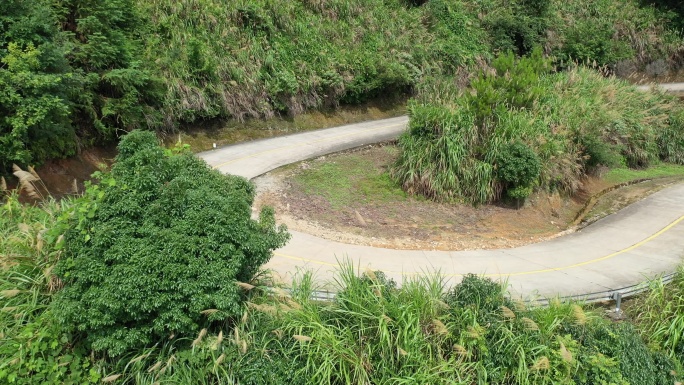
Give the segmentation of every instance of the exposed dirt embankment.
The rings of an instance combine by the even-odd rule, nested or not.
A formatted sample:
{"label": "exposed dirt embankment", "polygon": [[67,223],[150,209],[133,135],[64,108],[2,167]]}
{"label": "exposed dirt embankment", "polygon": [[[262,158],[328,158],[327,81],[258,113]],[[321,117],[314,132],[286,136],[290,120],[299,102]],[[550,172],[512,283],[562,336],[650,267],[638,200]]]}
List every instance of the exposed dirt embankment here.
{"label": "exposed dirt embankment", "polygon": [[[93,173],[99,170],[104,170],[111,166],[116,155],[116,149],[113,147],[94,147],[84,151],[78,155],[67,159],[51,160],[39,167],[35,170],[47,188],[49,194],[58,199],[70,195],[84,192],[84,182],[90,180]],[[6,177],[9,189],[16,188],[17,180],[13,176]],[[22,194],[22,199],[31,200],[24,194]]]}

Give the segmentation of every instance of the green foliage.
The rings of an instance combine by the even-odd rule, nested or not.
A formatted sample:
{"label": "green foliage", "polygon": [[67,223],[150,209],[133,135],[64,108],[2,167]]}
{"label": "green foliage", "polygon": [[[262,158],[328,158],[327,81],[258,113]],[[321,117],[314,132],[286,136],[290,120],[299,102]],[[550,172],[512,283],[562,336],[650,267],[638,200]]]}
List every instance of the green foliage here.
{"label": "green foliage", "polygon": [[535,152],[526,145],[518,142],[507,145],[503,148],[496,162],[498,166],[497,171],[497,177],[506,184],[505,189],[510,197],[516,199],[523,199],[528,196],[534,183],[538,180],[542,167],[540,159]]}
{"label": "green foliage", "polygon": [[684,4],[677,0],[643,0],[641,2],[646,4],[644,5],[656,7],[663,10],[666,14],[670,22],[674,27],[673,29],[677,30],[681,33],[684,32],[684,18],[681,16],[684,16]]}
{"label": "green foliage", "polygon": [[658,132],[658,146],[660,150],[660,156],[664,161],[679,164],[684,164],[684,109],[676,110],[669,115],[669,124]]}
{"label": "green foliage", "polygon": [[[444,295],[444,281],[438,276],[420,277],[405,281],[398,288],[377,272],[367,271],[361,277],[347,262],[339,273],[340,296],[334,303],[313,303],[306,294],[292,298],[268,296],[257,297],[247,322],[254,335],[276,335],[273,339],[281,344],[277,350],[285,360],[300,363],[298,373],[308,384],[329,383],[352,384],[367,382],[380,384],[401,383],[460,384],[479,383],[502,384],[556,384],[561,383],[626,385],[631,380],[666,379],[673,381],[678,379],[669,374],[670,366],[654,353],[632,332],[621,334],[601,334],[603,330],[621,330],[576,304],[552,301],[548,307],[530,309],[507,298],[502,285],[470,274],[458,285]],[[638,356],[649,361],[638,362]],[[255,349],[264,349],[260,343]]]}
{"label": "green foliage", "polygon": [[[241,314],[242,296],[235,281],[249,282],[262,265],[270,259],[272,250],[283,245],[288,237],[284,228],[276,229],[272,210],[263,210],[258,221],[250,219],[254,187],[242,178],[222,175],[185,150],[176,155],[164,152],[158,145],[154,133],[134,131],[121,141],[115,165],[110,174],[100,175],[98,184],[90,186],[83,197],[78,199],[69,213],[63,216],[65,254],[55,270],[65,285],[53,303],[52,310],[69,330],[84,334],[85,343],[93,349],[116,357],[130,349],[147,346],[173,334],[188,335],[213,322],[226,320]],[[200,313],[213,308],[207,316]]]}
{"label": "green foliage", "polygon": [[54,241],[46,238],[44,234],[55,222],[62,209],[59,204],[52,201],[45,202],[43,207],[24,207],[19,201],[18,194],[10,194],[0,208],[0,247],[3,251],[0,283],[2,307],[12,309],[12,311],[0,312],[0,335],[9,336],[15,334],[26,324],[31,322],[44,310],[50,299],[49,294],[51,283],[51,276],[45,272],[50,270],[60,255],[53,248]]}
{"label": "green foliage", "polygon": [[[539,46],[563,68],[573,61],[641,69],[658,59],[666,66],[676,63],[683,36],[677,30],[679,6],[663,0],[654,6],[637,1],[589,0],[574,1],[508,0],[449,1],[445,0],[317,0],[295,1],[273,0],[195,0],[190,2],[114,0],[21,1],[7,0],[0,4],[0,59],[33,57],[30,69],[18,71],[0,63],[0,167],[6,171],[12,163],[39,163],[46,159],[73,155],[78,147],[116,140],[119,132],[148,128],[167,131],[204,119],[270,118],[277,114],[292,116],[309,109],[333,107],[341,103],[357,103],[391,93],[413,93],[428,78],[461,78],[466,71],[499,51],[527,55]],[[518,97],[529,98],[528,92],[517,92]]]}
{"label": "green foliage", "polygon": [[619,358],[619,370],[626,381],[631,384],[665,385],[674,383],[677,379],[675,362],[659,351],[650,350],[641,338],[634,326],[626,323],[618,324],[612,324],[597,322],[589,328],[571,328],[584,345],[596,352],[592,354],[601,354]]}
{"label": "green foliage", "polygon": [[2,345],[0,349],[0,356],[4,360],[0,365],[0,381],[13,384],[61,384],[68,383],[91,384],[99,383],[102,377],[98,367],[92,363],[84,348],[73,349],[69,347],[68,335],[64,333],[61,327],[51,316],[50,311],[45,311],[35,321],[29,322],[22,326],[12,338],[11,342]]}
{"label": "green foliage", "polygon": [[669,6],[654,8],[652,4],[641,1],[626,1],[616,2],[612,0],[584,1],[490,0],[476,1],[484,30],[488,33],[492,48],[496,52],[514,51],[518,56],[528,54],[537,46],[543,46],[545,51],[556,58],[559,64],[574,61],[613,68],[619,63],[625,61],[632,63],[635,68],[642,70],[650,63],[657,59],[665,59],[676,52],[681,41],[676,14]]}
{"label": "green foliage", "polygon": [[[511,153],[516,148],[512,143],[525,143],[528,149],[534,147],[528,140],[548,132],[543,122],[531,117],[529,111],[537,106],[537,101],[545,91],[542,86],[541,78],[549,68],[549,64],[538,49],[529,56],[518,60],[510,53],[501,56],[493,62],[495,73],[482,73],[471,82],[474,91],[447,97],[442,97],[443,89],[437,89],[434,95],[428,94],[421,97],[422,103],[415,101],[409,105],[410,124],[409,131],[400,138],[399,142],[402,152],[391,173],[409,193],[418,194],[437,200],[461,199],[477,204],[497,200],[507,189],[512,197],[524,198],[540,176],[539,161],[529,164],[529,173],[522,180],[504,165],[509,163],[512,168],[519,160],[540,159],[540,155],[520,151]],[[436,98],[440,101],[432,106],[431,98]],[[545,149],[536,146],[537,151]]]}
{"label": "green foliage", "polygon": [[559,59],[567,62],[572,60],[599,65],[605,65],[617,63],[623,60],[633,58],[635,54],[628,41],[612,39],[617,33],[615,24],[606,19],[599,21],[590,19],[588,20],[581,20],[569,27],[565,33],[565,41],[563,47],[558,54]]}
{"label": "green foliage", "polygon": [[0,59],[4,69],[0,67],[0,127],[0,172],[7,172],[12,163],[27,164],[33,161],[43,161],[47,158],[74,155],[76,148],[75,132],[70,124],[68,103],[62,89],[65,85],[61,75],[48,73],[40,61],[42,53],[30,43],[23,50],[15,43],[9,43],[6,55]]}
{"label": "green foliage", "polygon": [[10,194],[0,208],[0,249],[4,251],[0,264],[0,315],[0,383],[31,384],[97,383],[100,379],[99,368],[90,359],[85,350],[71,348],[68,336],[47,310],[54,291],[59,284],[50,273],[60,254],[54,247],[54,240],[46,236],[46,231],[53,226],[61,212],[68,206],[69,202],[64,201],[59,204],[52,200],[44,201],[40,207],[21,205],[17,194]]}
{"label": "green foliage", "polygon": [[610,143],[606,143],[600,136],[590,135],[582,135],[578,140],[588,159],[587,160],[586,165],[589,169],[593,169],[599,166],[604,166],[612,168],[621,168],[626,167],[625,160],[622,154],[623,148]]}
{"label": "green foliage", "polygon": [[638,91],[623,81],[604,78],[591,70],[576,68],[566,72],[545,74],[548,63],[537,50],[530,57],[517,60],[509,53],[494,61],[496,74],[481,73],[471,84],[473,89],[460,93],[441,84],[423,87],[424,93],[409,103],[410,129],[399,138],[400,155],[390,174],[409,192],[437,200],[462,200],[476,204],[494,201],[505,195],[519,200],[529,195],[534,185],[546,189],[556,189],[572,193],[577,190],[584,175],[600,166],[644,168],[660,160],[679,161],[684,151],[681,143],[680,117],[682,109],[667,95]]}
{"label": "green foliage", "polygon": [[444,0],[431,0],[425,4],[425,13],[430,23],[430,32],[435,36],[435,40],[430,47],[431,53],[437,57],[431,60],[438,59],[441,64],[447,71],[459,68],[469,64],[481,57],[486,57],[490,55],[486,46],[481,43],[486,40],[486,34],[463,2],[456,2]]}
{"label": "green foliage", "polygon": [[[458,20],[451,30],[439,20],[433,25],[425,25],[423,19],[444,17],[433,12],[429,3],[421,7],[408,7],[403,0],[349,0],[288,2],[270,0],[225,2],[214,0],[202,0],[202,13],[196,13],[192,5],[165,0],[160,2],[140,2],[140,12],[156,20],[146,38],[147,46],[146,60],[155,63],[167,87],[164,110],[171,123],[218,117],[226,118],[269,117],[277,113],[296,115],[307,109],[344,103],[357,103],[387,92],[405,92],[415,86],[423,74],[469,62],[486,50],[482,42],[471,38],[476,26],[465,28],[467,16],[455,6],[452,20]],[[433,29],[439,32],[440,39],[431,38]]]}
{"label": "green foliage", "polygon": [[72,95],[75,112],[78,118],[95,128],[94,136],[101,140],[110,140],[115,138],[116,130],[121,129],[128,131],[137,128],[153,128],[159,125],[159,112],[154,109],[160,105],[161,91],[159,82],[150,71],[141,66],[139,35],[145,32],[143,20],[138,14],[133,0],[109,0],[103,1],[81,0],[62,1],[56,9],[63,27],[61,34],[72,44],[69,57],[70,63],[82,83],[82,89],[74,91],[79,93]]}
{"label": "green foliage", "polygon": [[131,1],[121,0],[96,1],[76,0],[56,3],[38,0],[27,6],[25,2],[11,0],[2,4],[7,8],[0,23],[0,108],[0,141],[2,148],[0,155],[0,171],[6,171],[12,163],[28,164],[42,162],[49,158],[57,158],[75,155],[77,144],[114,139],[116,130],[158,126],[159,113],[155,109],[161,96],[159,83],[148,69],[141,68],[139,48],[134,41],[134,32],[141,24],[135,15],[135,8]]}
{"label": "green foliage", "polygon": [[[288,358],[303,363],[299,371],[309,384],[326,383],[350,384],[367,383],[389,384],[394,383],[410,383],[451,384],[468,383],[475,378],[468,364],[464,363],[447,348],[451,341],[443,321],[444,310],[441,299],[442,282],[435,278],[405,282],[400,289],[393,289],[391,283],[373,272],[367,272],[364,277],[358,277],[352,266],[346,263],[339,273],[338,282],[344,295],[338,300],[329,304],[315,304],[305,297],[292,304],[292,299],[267,299],[258,312],[262,312],[263,331],[276,329],[282,331],[280,338],[284,346],[293,346],[292,350],[285,350]],[[278,309],[270,315],[266,309]]]}
{"label": "green foliage", "polygon": [[[110,362],[107,368],[112,375],[119,375],[117,383],[128,384],[137,384],[154,383],[230,385],[237,384],[253,385],[288,384],[292,383],[303,384],[307,383],[298,370],[303,363],[284,356],[293,348],[282,343],[273,333],[263,333],[250,329],[256,323],[244,319],[234,326],[233,337],[222,334],[208,334],[195,340],[193,348],[186,347],[188,340],[168,341],[157,347],[133,352],[129,355],[120,357],[117,362]],[[262,321],[261,317],[256,316],[258,320]]]}
{"label": "green foliage", "polygon": [[537,47],[545,45],[548,31],[553,29],[555,22],[553,14],[557,5],[552,1],[528,0],[499,1],[499,0],[481,2],[481,16],[483,20],[483,27],[488,33],[493,51],[497,53],[512,52],[519,56],[530,54]]}
{"label": "green foliage", "polygon": [[460,309],[465,308],[470,309],[478,315],[478,320],[482,325],[495,316],[498,318],[502,306],[513,307],[512,303],[506,296],[505,288],[498,282],[472,274],[467,274],[462,278],[461,282],[445,294],[445,302],[452,308]]}
{"label": "green foliage", "polygon": [[471,83],[474,93],[466,95],[468,104],[474,110],[478,124],[486,124],[485,120],[492,116],[497,107],[504,107],[510,109],[531,109],[534,103],[542,94],[544,90],[539,87],[541,76],[550,71],[550,62],[544,58],[540,49],[535,49],[528,57],[516,58],[512,52],[498,56],[492,63],[495,73],[489,73],[483,72],[475,79]]}
{"label": "green foliage", "polygon": [[[316,302],[310,299],[316,283],[309,272],[294,278],[290,294],[280,289],[257,287],[246,294],[250,301],[230,323],[215,323],[215,329],[160,341],[153,346],[131,350],[115,358],[93,360],[87,346],[78,343],[78,336],[63,328],[55,311],[63,302],[50,302],[60,284],[51,273],[54,262],[69,257],[69,236],[62,250],[50,228],[63,224],[63,215],[72,215],[71,224],[76,224],[78,216],[87,220],[93,206],[65,201],[59,205],[49,200],[42,206],[21,206],[16,195],[10,195],[0,209],[0,246],[4,255],[0,278],[0,382],[23,384],[100,383],[105,380],[125,384],[164,383],[276,385],[333,383],[340,384],[470,384],[477,383],[500,384],[671,384],[681,381],[679,351],[668,357],[669,349],[662,330],[679,330],[672,317],[682,313],[678,306],[682,273],[671,287],[654,291],[634,309],[639,316],[639,330],[650,342],[647,346],[630,324],[607,321],[578,304],[551,301],[547,307],[531,308],[506,296],[505,287],[489,279],[469,275],[445,294],[445,280],[437,275],[417,276],[398,285],[381,272],[368,270],[361,275],[347,262],[338,273],[339,295],[334,301]],[[128,178],[116,179],[132,195],[136,180],[150,189],[138,191],[138,200],[155,200],[154,192],[171,186],[151,183],[157,176],[141,178],[149,164],[144,160],[155,159],[162,175],[167,171],[163,163],[184,157],[184,149],[159,153],[153,138],[135,131],[122,142],[123,162],[135,163],[139,176],[127,166]],[[91,221],[106,209],[107,196],[98,199]],[[154,253],[154,264],[167,264],[169,257]],[[140,208],[122,202],[121,211],[132,212]],[[115,192],[102,176],[101,191]],[[200,178],[210,171],[199,167],[193,171]],[[241,187],[231,186],[225,193],[232,196]],[[122,285],[133,284],[124,277],[117,282]],[[137,301],[133,298],[125,303],[135,308]],[[221,183],[204,178],[209,185]],[[88,243],[102,242],[93,236]],[[121,294],[113,285],[105,287]]]}
{"label": "green foliage", "polygon": [[652,347],[665,352],[668,356],[679,360],[680,364],[684,364],[681,360],[684,355],[684,269],[680,267],[670,285],[664,285],[661,280],[655,280],[650,283],[648,294],[635,304],[635,310],[636,322],[643,336]]}
{"label": "green foliage", "polygon": [[488,14],[484,22],[485,27],[489,32],[492,42],[492,48],[497,52],[504,52],[511,51],[516,53],[516,55],[525,55],[531,52],[537,46],[541,45],[547,26],[547,21],[545,18],[532,15],[527,13],[527,10],[519,6],[513,6],[511,7],[502,7],[496,11]]}
{"label": "green foliage", "polygon": [[74,84],[65,57],[65,50],[55,40],[58,33],[53,10],[44,1],[37,1],[30,4],[23,1],[9,0],[0,5],[0,82],[0,173],[6,173],[13,163],[26,164],[33,162],[41,162],[48,158],[68,156],[76,152],[76,134],[70,120],[69,89]]}
{"label": "green foliage", "polygon": [[[660,10],[642,1],[617,2],[610,0],[599,0],[595,1],[558,1],[553,4],[559,18],[553,24],[551,38],[547,43],[556,58],[566,63],[572,60],[594,65],[606,65],[612,68],[622,61],[632,61],[636,69],[643,70],[646,65],[659,58],[665,60],[676,51],[681,42],[677,27],[671,23],[673,17],[669,12]],[[626,73],[622,76],[630,75]]]}

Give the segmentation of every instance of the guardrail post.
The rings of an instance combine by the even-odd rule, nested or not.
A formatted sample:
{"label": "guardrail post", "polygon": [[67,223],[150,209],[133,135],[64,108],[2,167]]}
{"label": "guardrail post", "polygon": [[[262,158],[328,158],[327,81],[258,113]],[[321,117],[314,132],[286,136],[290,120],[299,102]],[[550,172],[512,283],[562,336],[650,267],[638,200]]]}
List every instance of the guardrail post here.
{"label": "guardrail post", "polygon": [[613,295],[614,300],[615,298],[616,304],[615,312],[618,313],[621,311],[621,302],[622,296],[621,292],[615,292]]}

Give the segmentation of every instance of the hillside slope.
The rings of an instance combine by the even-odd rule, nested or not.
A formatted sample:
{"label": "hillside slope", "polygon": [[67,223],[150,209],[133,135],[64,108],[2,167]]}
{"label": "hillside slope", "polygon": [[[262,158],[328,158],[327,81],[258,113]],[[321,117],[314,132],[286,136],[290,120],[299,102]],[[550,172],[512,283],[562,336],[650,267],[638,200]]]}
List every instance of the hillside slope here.
{"label": "hillside slope", "polygon": [[427,77],[463,74],[459,69],[485,64],[495,51],[510,50],[522,55],[539,45],[563,67],[570,59],[597,63],[624,72],[645,68],[657,74],[678,63],[683,39],[675,30],[678,14],[666,5],[655,7],[640,1],[592,1],[484,0],[480,1],[414,0],[233,0],[68,0],[63,2],[8,0],[0,4],[0,172],[8,172],[12,163],[35,164],[47,159],[73,155],[82,147],[112,140],[136,127],[171,131],[197,120],[295,115],[312,108],[355,103],[394,92],[409,93]]}

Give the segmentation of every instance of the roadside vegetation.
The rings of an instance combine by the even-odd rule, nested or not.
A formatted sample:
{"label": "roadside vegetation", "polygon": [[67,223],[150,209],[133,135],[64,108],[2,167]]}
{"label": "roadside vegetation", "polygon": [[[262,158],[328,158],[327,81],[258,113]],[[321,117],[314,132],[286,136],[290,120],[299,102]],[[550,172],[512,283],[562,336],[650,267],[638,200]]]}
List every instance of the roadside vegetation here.
{"label": "roadside vegetation", "polygon": [[610,170],[603,176],[606,181],[610,183],[622,183],[642,179],[650,179],[670,177],[684,176],[684,165],[668,163],[659,163],[644,169],[615,168]]}
{"label": "roadside vegetation", "polygon": [[622,80],[603,77],[595,71],[581,67],[575,67],[562,72],[551,72],[551,63],[536,49],[530,55],[518,59],[511,53],[502,55],[493,61],[491,71],[483,71],[472,80],[470,88],[461,91],[448,81],[437,80],[427,84],[425,90],[409,103],[409,129],[399,140],[400,156],[391,173],[407,192],[438,200],[459,200],[477,204],[490,203],[501,199],[524,200],[535,189],[573,193],[578,190],[585,176],[605,168],[623,168],[642,169],[659,162],[684,163],[684,111],[674,97],[652,92],[642,92]]}
{"label": "roadside vegetation", "polygon": [[535,46],[542,46],[546,54],[556,58],[554,65],[564,69],[573,61],[599,65],[607,71],[625,76],[636,70],[658,76],[681,64],[683,38],[678,29],[681,9],[666,2],[617,1],[509,1],[497,0],[475,1],[339,0],[327,1],[239,0],[148,1],[114,0],[97,1],[71,0],[62,2],[7,0],[0,5],[0,111],[0,172],[8,174],[13,163],[24,166],[75,154],[87,146],[115,141],[122,134],[138,127],[166,134],[208,121],[300,115],[303,111],[361,102],[390,93],[411,94],[432,76],[462,79],[467,72],[491,60],[496,52],[530,53]]}
{"label": "roadside vegetation", "polygon": [[[599,311],[578,303],[551,302],[548,307],[538,307],[507,297],[504,285],[471,274],[451,289],[438,274],[419,276],[398,285],[378,271],[360,272],[347,262],[338,271],[336,299],[325,303],[310,300],[316,285],[313,275],[303,272],[294,279],[289,291],[269,286],[268,276],[258,273],[261,262],[243,263],[240,250],[265,252],[275,244],[249,234],[270,233],[276,244],[284,239],[263,214],[260,223],[249,220],[249,189],[243,181],[214,174],[190,156],[160,153],[144,134],[126,137],[117,167],[79,198],[57,202],[47,199],[38,205],[22,205],[14,192],[7,193],[0,208],[0,240],[3,252],[0,284],[0,382],[18,384],[110,383],[125,384],[175,383],[180,384],[443,384],[671,384],[682,380],[682,307],[684,303],[684,270],[666,287],[656,283],[633,307],[632,321],[614,322],[602,317]],[[149,173],[149,164],[172,164],[196,161],[195,172],[206,173],[203,188],[180,175]],[[236,226],[198,227],[183,224],[198,218],[209,224],[204,215],[221,216],[220,203],[247,208],[243,217],[231,212],[223,215]],[[133,226],[118,239],[108,230],[128,225],[124,219],[93,226],[109,217],[112,210],[130,213],[122,217],[145,222],[143,226]],[[175,231],[210,232],[216,236],[199,237],[188,233],[181,245],[170,241],[168,250],[156,248],[168,237],[179,238]],[[236,238],[226,250],[218,251],[219,242],[194,242],[223,235]],[[228,186],[234,194],[214,196],[212,186]],[[176,197],[163,213],[156,212],[157,203]],[[220,263],[221,269],[207,268],[206,263]],[[243,275],[223,270],[245,268]],[[168,217],[187,218],[173,225]],[[134,204],[142,199],[150,202],[146,207]],[[172,268],[183,259],[184,270]],[[220,275],[219,279],[196,279],[200,277]],[[161,318],[169,320],[163,325],[154,322]],[[138,252],[123,253],[131,247]]]}
{"label": "roadside vegetation", "polygon": [[[262,266],[290,238],[285,227],[276,225],[273,210],[265,208],[253,219],[254,186],[242,178],[219,174],[181,146],[166,150],[159,146],[156,137],[201,121],[297,115],[308,109],[359,103],[392,91],[417,95],[409,105],[410,131],[400,139],[401,153],[393,170],[359,187],[405,197],[403,190],[433,199],[486,203],[505,197],[522,201],[535,189],[575,192],[585,174],[607,167],[640,169],[659,162],[684,163],[684,112],[666,95],[642,92],[605,74],[641,70],[659,75],[682,60],[681,8],[664,0],[656,3],[599,1],[285,0],[101,0],[32,1],[7,0],[0,3],[0,174],[12,173],[19,182],[18,190],[8,190],[5,178],[0,179],[0,382],[11,384],[117,383],[122,384],[644,384],[671,385],[684,380],[684,269],[666,288],[656,282],[636,304],[630,321],[613,323],[583,304],[554,301],[542,308],[509,298],[503,285],[470,274],[452,288],[436,273],[397,283],[374,271],[359,272],[347,262],[338,271],[336,299],[325,302],[312,301],[315,277],[303,271],[286,290],[273,286]],[[112,171],[97,173],[82,195],[55,201],[30,164],[71,155],[90,145],[120,140]],[[344,199],[331,189],[329,196],[344,205]],[[483,70],[472,78],[468,72],[475,67]],[[338,190],[352,188],[339,179]],[[578,67],[576,61],[603,71]]]}
{"label": "roadside vegetation", "polygon": [[[638,298],[632,311],[639,329],[649,346],[662,351],[672,357],[684,357],[684,267],[680,267],[671,284],[666,285],[659,281],[652,281],[648,287],[649,291],[648,295]],[[657,309],[657,314],[653,311]]]}

